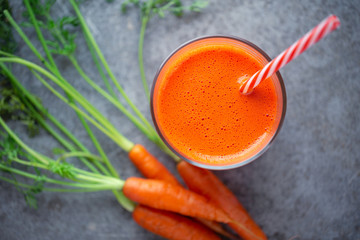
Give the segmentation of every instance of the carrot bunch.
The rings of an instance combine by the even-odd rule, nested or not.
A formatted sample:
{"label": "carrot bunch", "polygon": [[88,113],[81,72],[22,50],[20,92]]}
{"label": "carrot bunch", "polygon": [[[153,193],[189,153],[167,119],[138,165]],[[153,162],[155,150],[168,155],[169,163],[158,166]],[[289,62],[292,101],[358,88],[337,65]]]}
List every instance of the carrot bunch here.
{"label": "carrot bunch", "polygon": [[[198,193],[202,200],[193,205],[194,200],[188,197],[191,192],[183,188],[173,175],[167,170],[165,166],[161,163],[144,148],[140,145],[135,145],[134,152],[130,151],[129,156],[131,160],[144,176],[150,178],[157,179],[143,184],[143,188],[152,189],[151,183],[157,183],[168,192],[178,191],[179,196],[175,199],[159,196],[159,198],[149,199],[142,203],[156,208],[164,202],[176,204],[165,209],[172,211],[177,208],[179,213],[205,220],[206,225],[209,226],[208,220],[212,220],[229,224],[230,227],[244,239],[249,240],[253,239],[260,240],[267,239],[265,235],[259,226],[255,222],[230,190],[210,171],[196,167],[184,161],[180,161],[177,166],[178,171],[186,184],[192,192]],[[129,186],[124,188],[124,192],[131,200],[138,201],[145,198],[137,195],[133,196],[133,192]],[[219,233],[228,237],[233,238],[226,231],[217,225],[211,228]],[[192,201],[191,208],[187,209],[178,208],[184,205],[184,201]],[[200,209],[201,213],[193,214],[194,208]],[[212,211],[211,218],[206,212]]]}
{"label": "carrot bunch", "polygon": [[[73,192],[84,192],[104,190],[122,191],[123,195],[129,199],[139,203],[136,207],[131,201],[127,203],[128,210],[133,212],[133,217],[135,221],[148,230],[170,239],[219,239],[217,235],[203,225],[199,223],[179,215],[181,214],[186,216],[227,223],[234,222],[223,210],[201,195],[186,189],[179,185],[162,180],[131,177],[126,180],[80,169],[68,163],[62,163],[57,160],[53,160],[48,157],[37,152],[22,141],[8,126],[0,116],[0,125],[7,133],[11,141],[7,140],[7,143],[12,145],[16,149],[21,149],[21,156],[30,156],[31,161],[26,161],[19,158],[12,152],[7,153],[9,164],[0,163],[0,169],[15,174],[32,179],[37,179],[35,175],[16,168],[10,164],[14,161],[19,164],[30,166],[53,172],[68,180],[66,181],[53,179],[45,175],[41,175],[44,182],[61,186],[65,186],[67,188],[43,188],[50,191]],[[19,182],[15,182],[0,176],[0,178],[18,186],[29,187],[29,185]],[[152,161],[157,161],[154,157]],[[55,165],[58,170],[54,170]],[[169,225],[174,228],[168,228]]]}

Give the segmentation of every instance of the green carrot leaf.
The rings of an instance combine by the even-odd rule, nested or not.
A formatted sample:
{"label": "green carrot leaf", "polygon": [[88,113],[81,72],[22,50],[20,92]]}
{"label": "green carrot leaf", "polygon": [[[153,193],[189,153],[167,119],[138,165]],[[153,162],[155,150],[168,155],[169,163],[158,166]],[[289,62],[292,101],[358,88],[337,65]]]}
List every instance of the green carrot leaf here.
{"label": "green carrot leaf", "polygon": [[11,10],[9,4],[7,0],[0,0],[0,50],[12,53],[15,51],[16,47],[16,43],[14,38],[12,34],[12,30],[11,26],[3,13],[4,10],[8,10],[11,14]]}
{"label": "green carrot leaf", "polygon": [[[41,0],[29,0],[30,5],[33,10],[34,14],[37,16],[45,16],[48,14],[50,14],[50,10],[53,5],[55,4],[56,0],[46,0],[42,2]],[[24,11],[22,15],[25,17],[29,17],[29,13],[28,11]]]}
{"label": "green carrot leaf", "polygon": [[78,18],[77,18],[73,16],[66,16],[58,20],[59,23],[58,24],[60,28],[61,29],[65,29],[63,28],[67,25],[75,26],[73,27],[79,26],[80,22],[79,22]]}
{"label": "green carrot leaf", "polygon": [[[76,48],[75,39],[76,35],[73,31],[75,27],[79,26],[79,22],[77,18],[73,16],[67,16],[61,17],[57,19],[53,19],[50,14],[51,7],[54,5],[55,1],[53,0],[48,0],[43,3],[38,0],[29,0],[30,7],[34,14],[36,19],[36,24],[38,24],[40,28],[49,31],[50,35],[48,39],[45,39],[45,43],[47,44],[49,48],[51,53],[68,56],[73,54]],[[31,20],[30,15],[28,11],[24,11],[23,15],[29,19],[29,21],[22,24],[23,26],[27,26],[34,27],[33,23]]]}
{"label": "green carrot leaf", "polygon": [[7,165],[11,165],[12,161],[12,159],[17,158],[20,154],[24,154],[23,153],[19,145],[7,134],[1,132],[0,135],[1,136],[0,143],[0,163]]}
{"label": "green carrot leaf", "polygon": [[[7,166],[13,169],[13,163],[15,159],[19,159],[20,156],[25,157],[30,162],[36,162],[35,158],[27,154],[26,154],[14,139],[10,135],[0,131],[0,166]],[[2,169],[0,171],[6,173],[12,177],[12,182],[15,186],[18,191],[23,194],[25,200],[28,205],[33,208],[37,208],[37,203],[35,195],[43,191],[44,185],[44,179],[45,177],[38,168],[32,167],[36,175],[37,176],[32,185],[26,185],[30,187],[25,190],[21,187],[16,178],[14,174],[9,171]]]}
{"label": "green carrot leaf", "polygon": [[75,171],[75,167],[71,164],[66,162],[60,162],[54,161],[56,162],[49,162],[49,170],[54,173],[59,175],[64,178],[73,179],[75,179],[76,175]]}
{"label": "green carrot leaf", "polygon": [[28,135],[31,137],[33,137],[39,133],[39,126],[38,122],[32,112],[25,105],[23,101],[25,97],[21,91],[11,84],[10,79],[5,77],[0,85],[0,115],[5,121],[12,120],[19,121],[26,127]]}
{"label": "green carrot leaf", "polygon": [[37,202],[36,195],[42,192],[44,188],[45,178],[46,177],[42,175],[38,175],[38,177],[34,182],[31,188],[28,189],[24,191],[23,192],[25,200],[29,207],[31,207],[37,209],[38,207]]}

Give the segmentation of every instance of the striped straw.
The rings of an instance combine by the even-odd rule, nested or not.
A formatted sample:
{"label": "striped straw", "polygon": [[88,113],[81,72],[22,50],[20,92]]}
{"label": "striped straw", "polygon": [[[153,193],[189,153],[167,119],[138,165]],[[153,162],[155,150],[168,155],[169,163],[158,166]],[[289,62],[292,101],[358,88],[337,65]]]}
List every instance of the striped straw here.
{"label": "striped straw", "polygon": [[259,85],[262,80],[266,79],[271,76],[277,71],[288,63],[328,34],[340,26],[340,22],[337,16],[331,15],[319,24],[287,49],[284,51],[270,62],[262,69],[255,73],[250,79],[241,77],[238,82],[240,83],[240,93],[247,94],[251,93],[254,88]]}

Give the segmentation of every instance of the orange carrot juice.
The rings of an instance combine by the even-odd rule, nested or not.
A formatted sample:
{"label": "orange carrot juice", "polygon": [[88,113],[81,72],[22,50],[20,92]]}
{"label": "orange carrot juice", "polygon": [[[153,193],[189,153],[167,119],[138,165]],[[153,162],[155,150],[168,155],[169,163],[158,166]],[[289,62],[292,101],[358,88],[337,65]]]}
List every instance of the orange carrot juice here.
{"label": "orange carrot juice", "polygon": [[230,37],[205,37],[186,44],[174,52],[165,62],[156,76],[152,92],[151,104],[153,119],[160,135],[167,145],[180,157],[198,166],[211,169],[222,169],[231,168],[243,165],[253,160],[263,153],[278,131],[285,113],[285,89],[279,73],[264,81],[249,95],[242,95],[239,91],[238,78],[246,75],[251,76],[269,62],[269,57],[254,45],[243,40]]}

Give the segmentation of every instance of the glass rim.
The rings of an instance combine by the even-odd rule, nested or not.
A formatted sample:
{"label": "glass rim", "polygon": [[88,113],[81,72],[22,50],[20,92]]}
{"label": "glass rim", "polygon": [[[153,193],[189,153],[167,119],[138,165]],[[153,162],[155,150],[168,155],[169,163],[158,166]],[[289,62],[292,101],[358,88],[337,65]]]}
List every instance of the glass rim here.
{"label": "glass rim", "polygon": [[270,146],[273,142],[282,127],[285,118],[287,105],[287,101],[285,85],[282,77],[279,71],[275,72],[279,82],[282,95],[282,99],[283,105],[279,123],[276,130],[271,138],[267,144],[259,151],[256,154],[249,158],[240,162],[232,163],[225,165],[213,165],[199,162],[189,159],[185,156],[180,153],[171,146],[165,138],[162,133],[157,123],[154,111],[154,104],[153,100],[156,83],[160,73],[165,65],[175,54],[186,46],[193,43],[198,41],[203,40],[214,38],[222,38],[234,40],[241,42],[249,46],[255,50],[259,53],[269,62],[272,60],[263,50],[253,43],[249,41],[235,36],[229,35],[208,35],[195,38],[184,43],[178,47],[166,57],[158,69],[155,75],[151,89],[150,96],[150,104],[151,116],[156,130],[162,140],[170,150],[180,158],[195,166],[211,170],[227,170],[237,168],[248,164],[252,162],[261,156]]}

